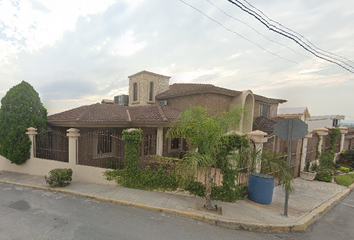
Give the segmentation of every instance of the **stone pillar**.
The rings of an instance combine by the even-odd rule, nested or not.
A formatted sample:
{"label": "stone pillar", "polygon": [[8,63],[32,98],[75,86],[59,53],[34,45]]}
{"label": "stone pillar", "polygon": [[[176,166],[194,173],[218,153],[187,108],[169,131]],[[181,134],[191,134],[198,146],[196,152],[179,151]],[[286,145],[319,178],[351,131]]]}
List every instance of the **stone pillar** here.
{"label": "stone pillar", "polygon": [[263,143],[268,141],[267,140],[266,136],[268,134],[259,130],[249,132],[248,135],[249,139],[253,140],[255,144],[256,151],[260,153],[259,154],[257,157],[256,164],[256,172],[258,172],[258,174],[261,170],[261,156],[263,148]]}
{"label": "stone pillar", "polygon": [[68,149],[69,153],[69,164],[72,165],[76,165],[78,160],[78,137],[80,137],[79,129],[71,128],[66,131],[68,132],[67,134],[69,145]]}
{"label": "stone pillar", "polygon": [[326,136],[328,133],[328,129],[326,128],[318,128],[313,130],[317,133],[318,137],[319,135],[319,140],[318,149],[317,149],[319,154],[323,153],[322,152],[323,136]]}
{"label": "stone pillar", "polygon": [[348,132],[348,128],[346,127],[339,127],[339,129],[341,132],[340,148],[339,152],[342,152],[344,149],[345,136]]}
{"label": "stone pillar", "polygon": [[162,156],[163,154],[163,127],[158,127],[157,130],[157,138],[156,151],[156,155]]}
{"label": "stone pillar", "polygon": [[35,137],[38,134],[36,130],[38,129],[31,127],[29,129],[28,127],[26,134],[28,135],[31,142],[31,147],[30,151],[31,159],[35,157],[36,146]]}
{"label": "stone pillar", "polygon": [[310,134],[312,133],[308,134],[303,138],[302,151],[300,167],[301,170],[304,170],[306,163],[307,149],[308,143],[308,139],[311,138],[312,138],[312,134]]}

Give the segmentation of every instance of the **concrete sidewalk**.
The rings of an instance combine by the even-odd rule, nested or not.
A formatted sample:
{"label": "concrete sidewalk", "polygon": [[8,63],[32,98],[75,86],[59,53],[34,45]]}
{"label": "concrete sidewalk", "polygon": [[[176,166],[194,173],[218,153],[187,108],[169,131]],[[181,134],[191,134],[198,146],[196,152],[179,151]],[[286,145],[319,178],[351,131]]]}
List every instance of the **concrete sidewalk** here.
{"label": "concrete sidewalk", "polygon": [[222,215],[215,213],[196,210],[196,204],[203,204],[204,200],[199,197],[195,197],[181,193],[171,193],[147,191],[107,185],[74,181],[64,188],[50,188],[45,183],[44,176],[37,176],[19,173],[0,171],[0,182],[5,183],[64,193],[93,198],[100,200],[158,211],[185,216],[213,224],[235,229],[240,229],[261,232],[302,231],[319,218],[336,204],[354,188],[354,184],[348,188],[332,183],[327,183],[315,181],[307,181],[299,179],[294,179],[295,192],[290,195],[288,217],[283,216],[283,208],[285,196],[283,189],[279,186],[275,188],[272,205],[263,205],[252,202],[248,200],[240,200],[235,203],[229,203],[214,201],[212,203],[222,207]]}

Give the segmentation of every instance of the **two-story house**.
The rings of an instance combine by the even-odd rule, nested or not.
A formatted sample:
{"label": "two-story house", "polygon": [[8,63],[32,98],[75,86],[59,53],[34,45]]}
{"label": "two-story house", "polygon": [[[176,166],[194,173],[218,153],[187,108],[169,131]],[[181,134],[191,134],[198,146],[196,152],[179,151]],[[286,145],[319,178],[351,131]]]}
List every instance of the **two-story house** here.
{"label": "two-story house", "polygon": [[141,128],[143,131],[144,139],[150,138],[152,140],[146,144],[153,148],[152,154],[163,155],[168,155],[169,151],[183,148],[184,145],[182,141],[172,141],[165,138],[165,133],[171,122],[175,121],[180,113],[191,105],[201,106],[209,109],[211,114],[216,114],[222,112],[227,111],[234,106],[238,106],[245,109],[245,111],[240,128],[235,130],[244,133],[252,131],[253,118],[260,115],[269,116],[276,115],[279,103],[285,102],[285,100],[269,98],[254,94],[250,90],[238,91],[219,87],[209,84],[195,84],[189,83],[175,84],[169,85],[170,77],[146,71],[142,71],[130,76],[129,77],[129,95],[121,95],[109,100],[105,99],[100,103],[83,106],[49,116],[48,121],[49,125],[54,129],[65,131],[69,128],[75,128],[79,129],[82,136],[94,131],[99,131],[107,134],[96,134],[93,140],[86,140],[93,148],[92,153],[93,157],[100,155],[116,154],[112,136],[121,134],[122,130],[128,128]]}

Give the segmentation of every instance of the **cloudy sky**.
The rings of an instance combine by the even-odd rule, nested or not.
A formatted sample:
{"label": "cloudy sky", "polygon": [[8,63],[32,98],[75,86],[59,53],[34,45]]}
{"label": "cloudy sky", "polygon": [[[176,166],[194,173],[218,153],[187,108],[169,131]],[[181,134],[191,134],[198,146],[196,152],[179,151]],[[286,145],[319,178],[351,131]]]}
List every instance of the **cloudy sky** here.
{"label": "cloudy sky", "polygon": [[[59,0],[0,0],[0,99],[13,86],[24,80],[30,83],[37,91],[50,114],[80,106],[99,102],[104,98],[110,98],[128,91],[128,76],[143,70],[171,76],[170,83],[181,82],[205,83],[236,90],[250,89],[255,93],[274,98],[279,98],[289,100],[280,107],[307,107],[312,115],[344,114],[348,120],[354,120],[352,95],[354,91],[354,74],[336,65],[315,57],[291,40],[269,30],[255,18],[225,0]],[[337,55],[337,59],[354,67],[354,2],[346,0],[247,0],[271,19],[300,34],[312,43],[317,50],[321,49]]]}

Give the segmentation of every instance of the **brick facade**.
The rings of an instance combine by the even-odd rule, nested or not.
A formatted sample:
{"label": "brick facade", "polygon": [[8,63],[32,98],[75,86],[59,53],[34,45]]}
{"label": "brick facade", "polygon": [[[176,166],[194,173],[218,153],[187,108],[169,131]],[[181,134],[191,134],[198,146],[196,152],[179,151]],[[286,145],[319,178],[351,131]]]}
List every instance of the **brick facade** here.
{"label": "brick facade", "polygon": [[220,94],[209,93],[205,93],[203,94],[196,94],[187,96],[179,97],[172,98],[168,100],[168,106],[182,111],[187,109],[190,105],[199,106],[209,109],[211,114],[215,114],[220,113],[225,111],[229,111],[231,97],[222,95]]}
{"label": "brick facade", "polygon": [[[129,106],[140,106],[155,103],[155,95],[156,95],[169,89],[169,81],[170,77],[144,71],[142,71],[129,77]],[[134,90],[133,83],[137,83],[138,90],[137,101],[133,101]],[[152,101],[149,101],[150,86],[150,82],[154,83],[153,93],[153,97]]]}

